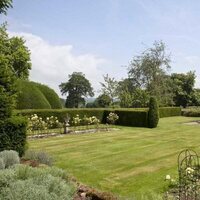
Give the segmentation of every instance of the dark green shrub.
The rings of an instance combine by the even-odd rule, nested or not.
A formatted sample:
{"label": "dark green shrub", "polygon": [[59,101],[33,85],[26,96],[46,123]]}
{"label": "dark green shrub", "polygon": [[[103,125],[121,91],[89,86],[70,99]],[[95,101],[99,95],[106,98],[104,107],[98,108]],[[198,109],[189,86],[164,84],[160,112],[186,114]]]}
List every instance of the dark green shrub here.
{"label": "dark green shrub", "polygon": [[52,109],[61,109],[62,107],[61,102],[57,94],[54,90],[49,87],[45,85],[39,84],[41,83],[36,83],[32,82],[43,94],[44,95],[51,106]]}
{"label": "dark green shrub", "polygon": [[148,119],[148,127],[151,128],[156,128],[158,124],[159,120],[159,110],[157,101],[155,97],[151,97],[149,102],[149,106]]}
{"label": "dark green shrub", "polygon": [[181,116],[181,108],[179,107],[162,107],[160,108],[159,109],[159,117],[161,118],[168,117],[177,116]]}
{"label": "dark green shrub", "polygon": [[148,120],[147,122],[148,115],[148,111],[138,111],[140,110],[133,111],[123,110],[125,111],[121,110],[115,110],[115,112],[119,117],[119,118],[116,122],[117,125],[129,126],[138,127],[147,127],[148,125]]}
{"label": "dark green shrub", "polygon": [[21,117],[13,117],[0,122],[0,151],[7,150],[14,150],[18,152],[21,157],[25,151],[26,139],[26,135],[27,121],[25,118]]}
{"label": "dark green shrub", "polygon": [[19,92],[18,91],[17,104],[17,109],[50,109],[51,107],[51,106],[46,98],[39,88],[37,88],[35,84],[31,82],[23,80],[18,80],[17,84]]}

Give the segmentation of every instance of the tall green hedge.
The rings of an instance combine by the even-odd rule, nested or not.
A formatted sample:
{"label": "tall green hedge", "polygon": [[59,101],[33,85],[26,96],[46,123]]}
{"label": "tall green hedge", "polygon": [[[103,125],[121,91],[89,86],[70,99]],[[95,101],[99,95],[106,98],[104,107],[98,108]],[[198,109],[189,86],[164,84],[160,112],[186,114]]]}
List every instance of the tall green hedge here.
{"label": "tall green hedge", "polygon": [[18,152],[21,157],[24,154],[26,145],[26,134],[27,120],[23,117],[19,117],[19,116],[17,117],[12,117],[0,122],[0,151],[7,150],[14,150]]}
{"label": "tall green hedge", "polygon": [[17,83],[18,92],[17,105],[17,109],[48,109],[52,108],[53,109],[57,109],[62,108],[62,106],[58,96],[53,89],[49,88],[49,87],[38,83],[26,81],[27,80],[18,80]]}
{"label": "tall green hedge", "polygon": [[36,86],[43,94],[46,98],[50,105],[52,109],[61,109],[62,107],[59,97],[55,91],[49,87],[45,85],[38,83],[37,83],[31,82],[36,85]]}

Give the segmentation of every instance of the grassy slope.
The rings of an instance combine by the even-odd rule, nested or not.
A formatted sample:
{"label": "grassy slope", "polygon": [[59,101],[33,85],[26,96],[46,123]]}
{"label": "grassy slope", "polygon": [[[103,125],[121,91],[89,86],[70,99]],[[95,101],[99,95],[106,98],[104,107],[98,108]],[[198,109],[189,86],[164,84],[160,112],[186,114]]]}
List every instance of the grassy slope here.
{"label": "grassy slope", "polygon": [[31,141],[29,142],[30,148],[34,148],[46,150],[54,156],[56,160],[56,165],[65,169],[77,177],[79,181],[100,189],[110,191],[124,197],[130,197],[132,200],[135,195],[140,200],[140,195],[152,191],[158,193],[162,192],[166,184],[164,180],[166,174],[176,175],[177,169],[177,156],[180,151],[186,148],[191,148],[197,150],[200,154],[200,126],[191,126],[183,124],[183,122],[199,119],[199,118],[172,117],[170,118],[164,118],[160,120],[159,127],[155,129],[140,128],[120,127],[120,131],[105,133],[77,135],[70,135],[59,138],[53,138]]}

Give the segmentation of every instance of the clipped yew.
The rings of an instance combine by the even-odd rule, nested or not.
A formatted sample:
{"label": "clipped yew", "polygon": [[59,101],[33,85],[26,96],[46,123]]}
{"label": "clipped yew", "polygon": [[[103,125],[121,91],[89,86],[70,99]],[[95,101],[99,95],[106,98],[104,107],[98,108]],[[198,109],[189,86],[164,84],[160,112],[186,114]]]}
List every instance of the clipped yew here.
{"label": "clipped yew", "polygon": [[157,101],[155,97],[151,97],[149,102],[149,106],[148,119],[148,127],[151,128],[156,128],[158,124],[159,120],[159,109]]}

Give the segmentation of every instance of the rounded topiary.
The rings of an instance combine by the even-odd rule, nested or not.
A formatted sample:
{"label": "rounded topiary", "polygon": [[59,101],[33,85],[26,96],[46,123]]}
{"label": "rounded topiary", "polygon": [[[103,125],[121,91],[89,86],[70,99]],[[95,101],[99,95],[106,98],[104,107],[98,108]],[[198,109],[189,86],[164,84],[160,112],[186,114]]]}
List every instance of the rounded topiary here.
{"label": "rounded topiary", "polygon": [[62,104],[61,103],[59,97],[55,91],[51,88],[45,85],[38,83],[37,83],[31,82],[36,85],[36,86],[43,94],[44,95],[51,106],[52,109],[60,109],[62,108]]}
{"label": "rounded topiary", "polygon": [[31,82],[23,80],[18,80],[17,84],[18,90],[17,105],[17,109],[50,109],[51,107],[51,106],[48,101],[44,95],[40,90],[40,89],[36,87],[36,85]]}
{"label": "rounded topiary", "polygon": [[156,128],[158,124],[159,120],[159,109],[157,101],[155,97],[151,97],[149,102],[149,106],[148,119],[148,127],[151,128]]}

